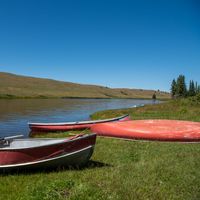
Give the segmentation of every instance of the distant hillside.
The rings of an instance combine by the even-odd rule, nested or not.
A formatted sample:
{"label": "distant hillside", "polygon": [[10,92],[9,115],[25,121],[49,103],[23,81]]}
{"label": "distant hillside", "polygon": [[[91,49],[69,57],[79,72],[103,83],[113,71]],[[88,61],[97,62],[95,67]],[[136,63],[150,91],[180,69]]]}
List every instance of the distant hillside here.
{"label": "distant hillside", "polygon": [[[0,72],[0,97],[3,98],[60,98],[64,97],[75,98],[151,98],[154,91],[152,90],[132,89],[128,89],[120,88],[114,89],[106,87],[93,85],[87,85],[68,82],[65,82],[48,79],[38,78],[29,77],[16,75],[8,73]],[[163,92],[157,92],[157,98],[163,99],[169,98],[169,93]]]}

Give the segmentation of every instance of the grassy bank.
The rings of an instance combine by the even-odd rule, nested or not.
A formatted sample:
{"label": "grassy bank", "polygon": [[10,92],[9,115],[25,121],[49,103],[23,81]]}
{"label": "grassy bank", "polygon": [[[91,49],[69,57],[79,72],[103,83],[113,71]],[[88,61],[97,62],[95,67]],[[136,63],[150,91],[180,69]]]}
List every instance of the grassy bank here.
{"label": "grassy bank", "polygon": [[148,105],[143,107],[124,109],[119,110],[115,110],[101,111],[96,113],[91,116],[93,119],[97,119],[101,118],[104,119],[110,117],[115,117],[120,115],[129,114],[130,114],[131,118],[134,119],[174,119],[183,120],[200,121],[200,96],[197,97],[189,98],[188,99],[176,100],[160,103],[162,104],[152,105]]}
{"label": "grassy bank", "polygon": [[[115,139],[98,138],[95,150],[91,160],[85,168],[81,169],[55,171],[51,172],[43,172],[11,174],[1,174],[0,183],[0,199],[68,199],[73,200],[92,199],[111,199],[115,200],[120,199],[126,200],[135,199],[139,200],[148,199],[172,199],[189,200],[200,199],[200,144],[194,144],[169,143],[155,142],[134,142]],[[123,114],[130,113],[132,119],[153,119],[158,118],[200,121],[200,107],[198,98],[186,100],[169,102],[158,105],[152,105],[136,108],[98,112],[91,117],[94,119],[105,118],[117,116]],[[70,133],[63,133],[62,138]],[[48,135],[58,137],[59,134]]]}

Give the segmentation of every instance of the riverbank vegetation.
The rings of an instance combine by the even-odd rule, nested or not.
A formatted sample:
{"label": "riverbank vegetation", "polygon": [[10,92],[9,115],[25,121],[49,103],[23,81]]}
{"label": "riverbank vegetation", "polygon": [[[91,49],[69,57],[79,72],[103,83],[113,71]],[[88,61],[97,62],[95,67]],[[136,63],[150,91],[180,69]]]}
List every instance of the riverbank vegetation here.
{"label": "riverbank vegetation", "polygon": [[[146,142],[138,141],[126,141],[118,139],[111,139],[98,137],[94,153],[91,160],[86,167],[79,169],[65,169],[50,171],[27,172],[10,174],[0,174],[0,191],[2,199],[7,199],[24,200],[22,199],[39,200],[43,199],[50,200],[62,200],[67,199],[71,200],[106,199],[116,200],[121,199],[126,200],[135,199],[140,200],[175,199],[179,200],[200,199],[200,147],[198,143],[189,144],[183,143]],[[146,105],[143,107],[115,110],[104,111],[93,114],[90,118],[96,119],[113,117],[124,114],[129,113],[132,119],[176,119],[196,121],[200,121],[200,95],[185,99],[178,99],[160,104],[154,105]],[[68,132],[68,133],[45,135],[42,137],[64,137],[78,132]]]}

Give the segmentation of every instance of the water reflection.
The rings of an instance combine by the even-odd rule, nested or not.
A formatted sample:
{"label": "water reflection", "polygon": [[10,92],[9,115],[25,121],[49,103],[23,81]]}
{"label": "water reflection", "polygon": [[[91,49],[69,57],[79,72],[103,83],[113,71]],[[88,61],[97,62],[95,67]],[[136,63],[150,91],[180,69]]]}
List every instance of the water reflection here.
{"label": "water reflection", "polygon": [[145,104],[151,104],[153,100],[144,100],[122,99],[19,99],[15,100],[0,100],[0,136],[7,136],[11,135],[20,134],[28,135],[29,129],[26,122],[56,122],[73,121],[88,120],[90,115],[95,112],[101,110],[112,109],[133,107],[134,105]]}

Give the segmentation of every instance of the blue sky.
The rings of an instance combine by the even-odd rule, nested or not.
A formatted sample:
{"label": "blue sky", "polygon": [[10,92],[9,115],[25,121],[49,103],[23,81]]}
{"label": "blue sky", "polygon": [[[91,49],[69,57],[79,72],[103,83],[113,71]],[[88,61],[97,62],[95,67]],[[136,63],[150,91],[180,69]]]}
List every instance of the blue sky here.
{"label": "blue sky", "polygon": [[121,0],[53,0],[0,0],[0,71],[15,73],[25,75],[50,78],[60,80],[90,84],[97,84],[112,87],[120,87],[154,89],[169,91],[171,80],[181,74],[185,74],[187,82],[191,79],[200,82],[200,4],[198,0],[139,0],[135,1]]}

